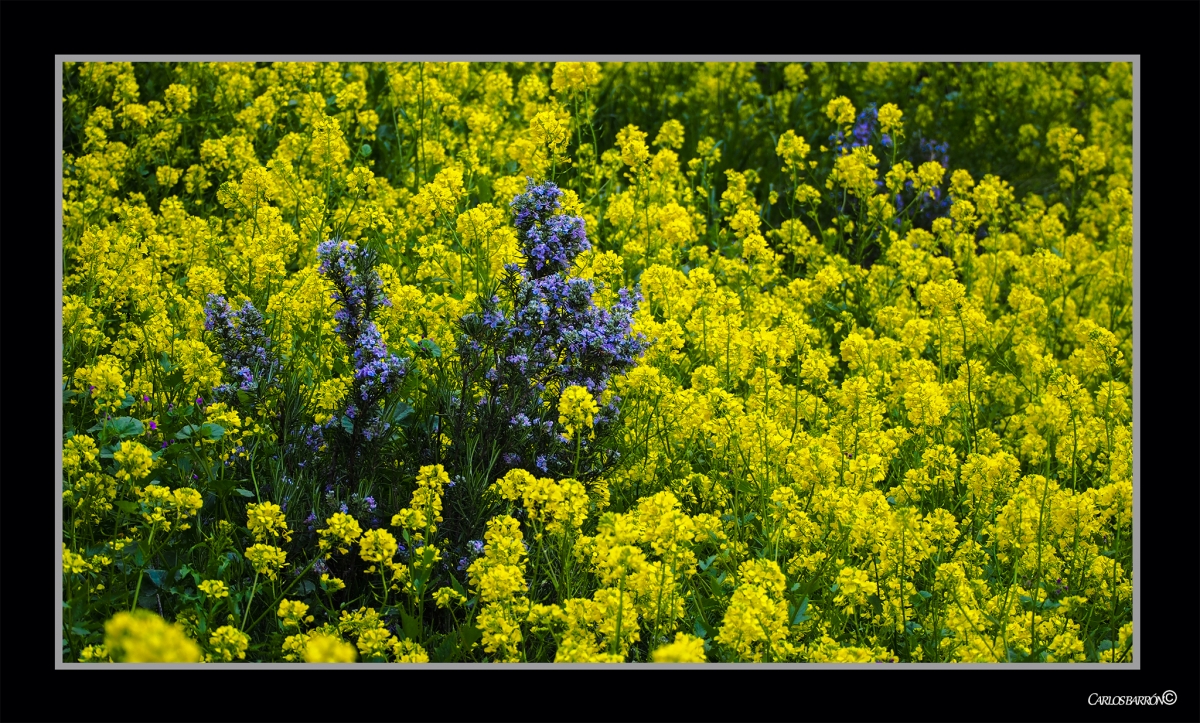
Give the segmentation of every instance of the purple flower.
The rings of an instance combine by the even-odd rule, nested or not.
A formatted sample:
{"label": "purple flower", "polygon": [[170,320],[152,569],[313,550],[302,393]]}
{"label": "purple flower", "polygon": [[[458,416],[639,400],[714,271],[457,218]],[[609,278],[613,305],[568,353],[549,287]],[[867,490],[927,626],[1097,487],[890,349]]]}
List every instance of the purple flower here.
{"label": "purple flower", "polygon": [[[344,415],[355,421],[354,430],[368,441],[381,437],[391,426],[382,419],[381,401],[395,390],[407,372],[407,362],[394,354],[390,354],[375,323],[371,318],[376,307],[392,305],[384,294],[379,274],[372,268],[373,261],[365,248],[353,245],[346,241],[334,239],[318,245],[319,272],[334,284],[334,291],[331,298],[341,306],[334,314],[335,330],[349,350],[354,363],[353,386],[349,398],[357,401],[348,404]],[[357,420],[359,403],[367,415]],[[342,415],[334,415],[327,427],[332,427]]]}
{"label": "purple flower", "polygon": [[158,427],[155,421],[149,421],[149,426],[152,431],[156,431]]}
{"label": "purple flower", "polygon": [[[509,469],[522,463],[522,455],[535,460],[543,473],[566,471],[556,455],[540,453],[563,444],[557,429],[557,415],[544,411],[557,400],[547,398],[547,390],[580,384],[598,397],[607,390],[610,378],[631,368],[647,346],[645,338],[632,332],[632,317],[642,296],[635,290],[619,289],[616,302],[606,310],[595,305],[596,282],[568,274],[576,255],[590,247],[581,218],[557,213],[561,191],[551,183],[536,185],[530,180],[526,192],[515,198],[512,205],[525,265],[508,264],[502,286],[504,294],[481,298],[479,311],[464,317],[457,348],[464,362],[479,370],[487,405],[473,405],[465,411],[470,425],[486,435],[502,427],[501,460]],[[615,401],[596,417],[599,424],[618,418]]]}
{"label": "purple flower", "polygon": [[877,112],[875,103],[870,103],[858,115],[853,131],[856,142],[851,147],[859,147],[867,145],[875,130],[877,123]]}
{"label": "purple flower", "polygon": [[377,505],[375,499],[371,496],[367,496],[365,500],[369,510],[375,510]]}

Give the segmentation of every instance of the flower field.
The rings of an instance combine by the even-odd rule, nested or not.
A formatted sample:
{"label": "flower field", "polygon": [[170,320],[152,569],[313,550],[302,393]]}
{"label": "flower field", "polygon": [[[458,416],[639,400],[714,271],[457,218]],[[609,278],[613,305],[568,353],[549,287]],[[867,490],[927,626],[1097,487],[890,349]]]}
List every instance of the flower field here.
{"label": "flower field", "polygon": [[63,662],[1132,662],[1133,77],[1131,63],[220,63],[66,63],[63,70],[61,454]]}

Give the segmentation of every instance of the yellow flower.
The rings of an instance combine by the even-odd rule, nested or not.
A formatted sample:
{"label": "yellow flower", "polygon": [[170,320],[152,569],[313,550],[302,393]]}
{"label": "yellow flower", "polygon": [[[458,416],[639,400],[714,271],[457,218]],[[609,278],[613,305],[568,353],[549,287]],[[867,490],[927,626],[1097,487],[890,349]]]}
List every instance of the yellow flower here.
{"label": "yellow flower", "polygon": [[617,135],[617,144],[620,149],[620,157],[622,162],[631,167],[644,163],[649,157],[649,151],[645,143],[646,133],[638,129],[637,125],[629,125],[619,131]]}
{"label": "yellow flower", "polygon": [[[593,426],[594,414],[600,410],[590,392],[585,387],[574,385],[566,388],[561,395],[559,403],[559,423],[564,425],[566,429],[566,436],[571,439],[585,427],[589,429]],[[594,437],[594,431],[589,435]]]}
{"label": "yellow flower", "polygon": [[434,592],[434,599],[438,608],[448,609],[452,604],[465,602],[466,598],[460,593],[450,587],[443,587]]}
{"label": "yellow flower", "polygon": [[429,662],[428,654],[421,646],[410,640],[397,640],[392,643],[392,649],[397,663],[425,663]]}
{"label": "yellow flower", "polygon": [[844,96],[839,96],[828,103],[826,109],[826,115],[836,123],[843,125],[853,123],[855,118],[855,108],[849,99]]}
{"label": "yellow flower", "polygon": [[678,150],[683,147],[685,131],[683,124],[679,121],[674,119],[669,119],[662,125],[658,134],[653,142],[653,145]]}
{"label": "yellow flower", "polygon": [[556,93],[563,92],[568,94],[581,93],[600,84],[602,73],[600,64],[595,62],[557,62],[553,68],[551,87]]}
{"label": "yellow flower", "polygon": [[271,579],[275,579],[276,573],[286,565],[286,552],[279,548],[263,544],[257,544],[245,550],[245,556],[257,573],[266,575]]}
{"label": "yellow flower", "polygon": [[338,512],[326,520],[328,527],[317,531],[320,537],[319,548],[323,553],[336,546],[340,553],[347,554],[350,545],[363,533],[361,527],[356,519],[347,514]]}
{"label": "yellow flower", "polygon": [[213,651],[205,660],[221,662],[230,662],[234,659],[245,659],[245,653],[249,644],[249,636],[243,632],[232,626],[226,625],[218,628],[211,634],[209,644]]}
{"label": "yellow flower", "polygon": [[903,113],[894,103],[886,103],[878,110],[878,120],[880,124],[880,128],[883,133],[893,133],[902,130],[901,117]]}
{"label": "yellow flower", "polygon": [[139,481],[148,475],[153,465],[152,453],[144,446],[136,442],[126,440],[120,444],[120,448],[113,453],[113,459],[122,466],[116,475],[117,479]]}
{"label": "yellow flower", "polygon": [[390,532],[382,529],[376,529],[365,532],[360,542],[360,554],[363,560],[375,563],[390,562],[398,550],[398,542]]}
{"label": "yellow flower", "polygon": [[354,646],[336,637],[322,634],[315,634],[310,636],[304,650],[304,660],[308,663],[351,663],[357,661],[357,654]]}
{"label": "yellow flower", "polygon": [[803,160],[807,156],[811,149],[803,137],[796,134],[790,128],[781,135],[776,147],[776,153],[784,162],[785,168],[792,169],[799,169]]}
{"label": "yellow flower", "polygon": [[706,661],[703,639],[681,632],[677,632],[674,642],[657,648],[652,654],[652,661],[660,663],[701,663]]}
{"label": "yellow flower", "polygon": [[269,502],[247,505],[248,528],[258,542],[266,542],[282,535],[285,540],[291,540],[282,510],[279,505]]}
{"label": "yellow flower", "polygon": [[105,624],[105,648],[115,662],[185,662],[192,663],[201,661],[201,651],[198,645],[187,637],[179,625],[168,623],[152,612],[139,609],[132,612],[120,612]]}
{"label": "yellow flower", "polygon": [[229,592],[225,582],[220,580],[208,580],[200,582],[198,586],[199,590],[214,599],[229,597]]}
{"label": "yellow flower", "polygon": [[309,608],[307,604],[301,601],[293,601],[285,599],[281,601],[277,614],[282,620],[284,627],[299,627],[302,622],[312,623],[315,618],[311,615],[306,615]]}

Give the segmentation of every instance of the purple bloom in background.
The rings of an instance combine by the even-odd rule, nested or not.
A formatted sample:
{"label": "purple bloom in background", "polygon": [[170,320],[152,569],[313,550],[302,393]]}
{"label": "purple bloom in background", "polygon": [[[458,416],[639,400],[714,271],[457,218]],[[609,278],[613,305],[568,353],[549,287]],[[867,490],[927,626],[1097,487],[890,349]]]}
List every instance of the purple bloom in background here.
{"label": "purple bloom in background", "polygon": [[[525,264],[507,264],[502,296],[482,297],[479,311],[462,318],[458,348],[462,361],[479,370],[486,404],[469,406],[467,424],[486,436],[500,432],[501,463],[510,469],[521,464],[523,458],[536,460],[536,467],[544,473],[566,471],[566,464],[555,455],[543,453],[564,445],[557,431],[556,397],[561,389],[573,385],[584,386],[597,398],[607,390],[610,378],[631,368],[647,345],[646,339],[632,331],[632,317],[641,298],[638,292],[620,288],[615,302],[607,309],[595,305],[596,281],[572,276],[568,273],[577,255],[590,248],[582,218],[560,213],[562,191],[552,183],[536,184],[529,180],[526,192],[517,196],[511,205]],[[596,419],[601,423],[617,419],[616,403],[609,404]]]}
{"label": "purple bloom in background", "polygon": [[949,168],[948,156],[949,146],[947,142],[939,142],[935,140],[922,138],[919,143],[920,153],[923,161],[937,161],[944,167]]}
{"label": "purple bloom in background", "polygon": [[149,421],[149,426],[152,431],[156,431],[158,427],[155,421]]}
{"label": "purple bloom in background", "polygon": [[365,497],[365,501],[367,504],[369,510],[374,511],[377,505],[376,500],[371,496]]}
{"label": "purple bloom in background", "polygon": [[875,103],[869,103],[858,115],[853,129],[853,133],[855,140],[851,147],[860,147],[868,144],[877,126],[877,111]]}
{"label": "purple bloom in background", "polygon": [[239,310],[233,310],[224,296],[209,294],[205,306],[206,318],[205,329],[214,333],[230,375],[235,380],[235,384],[225,383],[215,388],[214,392],[218,399],[231,396],[237,391],[252,392],[258,389],[261,383],[276,383],[280,363],[265,332],[265,319],[248,299]]}
{"label": "purple bloom in background", "polygon": [[[334,314],[335,330],[347,346],[354,364],[353,385],[344,416],[353,421],[352,435],[360,435],[367,441],[377,439],[390,429],[390,424],[382,419],[381,401],[395,391],[407,372],[407,361],[389,352],[372,317],[376,308],[392,306],[384,294],[381,280],[366,249],[335,238],[318,245],[319,273],[333,283],[335,290],[330,297],[341,306]],[[314,442],[323,442],[323,430],[314,429],[310,434]],[[324,427],[329,429],[341,424],[339,415],[335,415]],[[365,416],[359,414],[361,408]]]}

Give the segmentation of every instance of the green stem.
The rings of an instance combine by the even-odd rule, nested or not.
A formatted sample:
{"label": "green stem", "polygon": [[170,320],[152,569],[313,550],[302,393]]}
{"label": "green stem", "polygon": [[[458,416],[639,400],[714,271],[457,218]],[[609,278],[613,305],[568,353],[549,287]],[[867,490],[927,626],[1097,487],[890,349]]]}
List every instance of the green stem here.
{"label": "green stem", "polygon": [[245,626],[251,603],[256,592],[257,585],[257,581],[259,577],[259,573],[256,570],[256,573],[249,599],[247,600],[243,617],[241,628],[244,632],[246,628]]}
{"label": "green stem", "polygon": [[[135,590],[135,594],[130,609],[130,613],[137,609],[136,608],[144,573],[144,568],[139,569],[138,581]],[[152,528],[151,535],[148,542],[148,549],[152,544],[157,527]]]}

